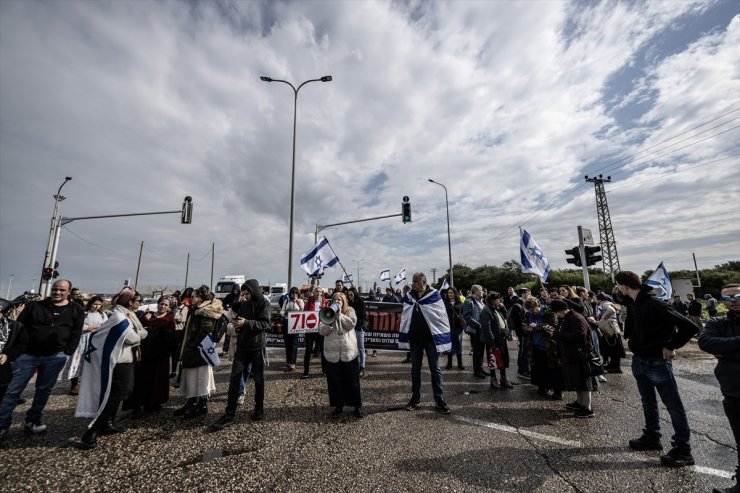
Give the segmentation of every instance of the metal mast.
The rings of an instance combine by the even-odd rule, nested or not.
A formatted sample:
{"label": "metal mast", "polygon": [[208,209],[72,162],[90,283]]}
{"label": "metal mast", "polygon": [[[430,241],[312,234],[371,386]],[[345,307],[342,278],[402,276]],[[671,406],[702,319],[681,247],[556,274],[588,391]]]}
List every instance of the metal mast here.
{"label": "metal mast", "polygon": [[607,199],[604,187],[604,183],[611,183],[611,177],[607,176],[604,180],[603,175],[589,178],[587,174],[585,177],[586,182],[594,183],[595,190],[597,214],[603,259],[603,269],[606,276],[614,282],[614,275],[621,270],[620,268],[616,244],[608,207]]}

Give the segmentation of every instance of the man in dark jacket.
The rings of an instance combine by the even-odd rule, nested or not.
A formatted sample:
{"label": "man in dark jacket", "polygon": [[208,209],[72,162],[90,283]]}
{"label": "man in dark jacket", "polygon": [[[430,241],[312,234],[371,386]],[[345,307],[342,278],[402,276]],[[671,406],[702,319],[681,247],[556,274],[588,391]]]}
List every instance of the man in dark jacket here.
{"label": "man in dark jacket", "polygon": [[19,321],[7,319],[7,314],[12,310],[13,306],[11,302],[5,299],[0,298],[0,403],[12,378],[12,372],[11,363],[26,350],[28,339],[25,329]]}
{"label": "man in dark jacket", "polygon": [[687,294],[688,304],[687,311],[689,320],[693,321],[699,328],[704,327],[701,319],[702,310],[702,306],[700,302],[696,299],[692,293]]}
{"label": "man in dark jacket", "polygon": [[251,279],[242,285],[242,300],[232,308],[236,316],[232,322],[237,333],[237,344],[232,366],[228,392],[228,402],[223,416],[209,427],[210,431],[218,431],[234,423],[242,378],[246,382],[250,374],[254,378],[255,390],[255,407],[252,416],[253,421],[261,420],[264,415],[264,350],[266,343],[265,332],[269,330],[271,321],[271,307],[269,301],[263,296],[258,280]]}
{"label": "man in dark jacket", "polygon": [[684,316],[688,316],[688,304],[682,301],[679,293],[674,296],[674,300],[672,304],[675,309],[679,313]]}
{"label": "man in dark jacket", "polygon": [[621,270],[614,279],[628,309],[625,327],[625,337],[629,339],[629,347],[633,354],[632,369],[641,398],[645,420],[645,426],[642,437],[630,441],[628,445],[637,450],[662,450],[659,413],[656,397],[656,389],[669,413],[674,430],[672,438],[673,448],[660,458],[663,464],[674,467],[681,467],[695,464],[691,453],[689,425],[673,372],[671,359],[675,358],[675,351],[687,343],[700,329],[692,322],[680,314],[668,303],[660,301],[651,294],[652,287],[642,284],[636,273]]}
{"label": "man in dark jacket", "polygon": [[58,280],[53,284],[50,297],[46,300],[29,303],[20,315],[18,320],[26,329],[28,336],[28,344],[25,352],[18,357],[13,364],[14,375],[0,406],[0,434],[4,435],[10,426],[12,414],[25,387],[38,369],[35,385],[36,389],[32,405],[26,414],[24,430],[29,433],[40,433],[46,431],[46,426],[41,421],[44,408],[50,396],[59,374],[66,364],[69,357],[77,348],[81,337],[84,318],[84,312],[82,306],[68,300],[71,283],[66,280]]}
{"label": "man in dark jacket", "polygon": [[[703,350],[716,356],[717,360],[715,375],[720,385],[721,391],[724,397],[723,402],[724,409],[734,435],[736,446],[740,441],[740,377],[740,312],[740,284],[730,284],[723,287],[721,294],[721,301],[728,310],[728,315],[721,317],[711,318],[705,326],[703,331],[699,337],[699,347]],[[740,451],[738,451],[738,463],[735,476],[736,484],[730,489],[714,489],[714,492],[725,493],[740,493]]]}

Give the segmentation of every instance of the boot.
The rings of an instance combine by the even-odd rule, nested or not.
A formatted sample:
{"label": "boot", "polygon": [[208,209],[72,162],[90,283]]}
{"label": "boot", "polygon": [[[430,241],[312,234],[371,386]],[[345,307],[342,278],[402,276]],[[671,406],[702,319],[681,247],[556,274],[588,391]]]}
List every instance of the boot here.
{"label": "boot", "polygon": [[447,363],[445,369],[450,370],[448,369],[452,369],[452,354],[448,354],[447,357]]}
{"label": "boot", "polygon": [[79,394],[80,387],[79,382],[79,378],[73,378],[69,380],[71,385],[69,395],[71,395],[75,396]]}
{"label": "boot", "polygon": [[205,416],[208,411],[207,406],[208,400],[208,396],[197,397],[196,405],[189,410],[184,413],[184,419],[192,419],[198,417]]}
{"label": "boot", "polygon": [[252,421],[260,421],[263,419],[264,415],[264,408],[262,404],[258,404],[260,405],[255,405],[254,411],[251,417]]}
{"label": "boot", "polygon": [[457,354],[457,366],[459,370],[465,370],[465,367],[463,366],[462,359],[462,354]]}
{"label": "boot", "polygon": [[82,436],[80,442],[80,448],[87,450],[94,449],[96,446],[97,430],[95,424],[93,426],[87,429]]}
{"label": "boot", "polygon": [[513,385],[509,382],[506,375],[506,370],[504,369],[500,369],[501,375],[501,387],[507,389],[513,389]]}
{"label": "boot", "polygon": [[174,411],[174,416],[178,416],[181,417],[185,415],[191,408],[194,408],[197,402],[197,398],[189,398],[186,402],[184,406]]}
{"label": "boot", "polygon": [[99,433],[101,435],[108,435],[125,432],[125,428],[120,427],[115,425],[114,421],[115,417],[110,417],[101,427]]}
{"label": "boot", "polygon": [[259,421],[263,419],[264,415],[264,400],[265,386],[264,381],[260,382],[255,382],[255,406],[254,411],[252,415],[252,421]]}
{"label": "boot", "polygon": [[491,370],[490,375],[490,388],[493,389],[500,389],[502,388],[500,384],[499,383],[495,370]]}

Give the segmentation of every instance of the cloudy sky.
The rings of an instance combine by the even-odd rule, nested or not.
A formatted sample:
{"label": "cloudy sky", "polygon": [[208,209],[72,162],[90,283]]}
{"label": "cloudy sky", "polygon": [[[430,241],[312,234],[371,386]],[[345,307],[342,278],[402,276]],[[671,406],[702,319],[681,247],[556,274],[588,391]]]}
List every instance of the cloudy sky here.
{"label": "cloudy sky", "polygon": [[209,283],[211,243],[216,242],[215,276],[242,273],[266,283],[287,280],[293,93],[286,84],[261,82],[261,74],[295,83],[332,74],[333,82],[310,82],[299,91],[296,151],[296,207],[293,284],[305,279],[299,267],[299,256],[312,247],[315,225],[400,213],[402,195],[411,197],[413,221],[407,225],[395,218],[323,230],[347,269],[369,284],[385,269],[442,273],[448,264],[444,189],[427,181],[431,177],[449,189],[453,260],[474,267],[518,258],[518,226],[526,227],[556,268],[566,267],[564,250],[576,244],[578,224],[599,235],[593,186],[582,177],[596,172],[613,178],[606,187],[621,267],[640,272],[664,261],[670,270],[693,267],[692,251],[703,269],[740,256],[740,4],[734,1],[564,2],[500,2],[354,1],[350,2],[20,1],[0,1],[0,278],[3,297],[12,274],[12,293],[30,288],[41,272],[56,189],[69,176],[60,210],[67,217],[177,210],[187,194],[194,198],[194,223],[181,226],[178,215],[75,221],[62,230],[58,255],[60,273],[87,291],[110,292],[135,275],[140,243],[144,242],[139,286],[182,287],[188,252],[191,256],[189,284]]}

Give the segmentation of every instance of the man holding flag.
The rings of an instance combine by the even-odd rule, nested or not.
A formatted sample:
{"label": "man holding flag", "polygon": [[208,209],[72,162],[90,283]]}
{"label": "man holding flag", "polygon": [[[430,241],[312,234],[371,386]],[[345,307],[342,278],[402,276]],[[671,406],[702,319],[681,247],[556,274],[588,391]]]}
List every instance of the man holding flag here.
{"label": "man holding flag", "polygon": [[442,373],[440,368],[438,354],[451,349],[451,337],[449,323],[446,310],[440,292],[429,287],[424,273],[414,273],[412,277],[412,289],[404,296],[398,344],[400,349],[410,349],[411,361],[412,396],[405,409],[411,411],[415,410],[420,403],[421,395],[421,369],[424,352],[426,352],[428,364],[431,373],[433,393],[437,411],[444,414],[450,414],[449,408],[443,398],[443,390]]}

